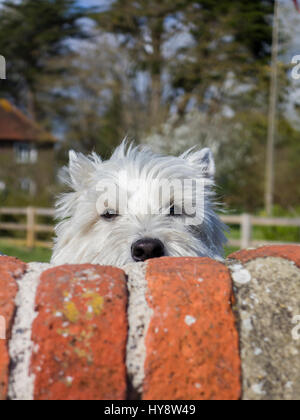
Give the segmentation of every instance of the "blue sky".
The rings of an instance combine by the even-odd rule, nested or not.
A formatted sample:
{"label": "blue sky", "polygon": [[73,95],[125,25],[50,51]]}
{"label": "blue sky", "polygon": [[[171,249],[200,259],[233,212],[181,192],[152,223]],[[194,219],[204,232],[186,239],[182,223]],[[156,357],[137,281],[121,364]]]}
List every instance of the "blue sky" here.
{"label": "blue sky", "polygon": [[[101,8],[105,8],[110,4],[112,0],[78,0],[78,3],[82,6],[87,6],[85,7],[94,6]],[[4,0],[0,0],[0,4],[3,3]]]}
{"label": "blue sky", "polygon": [[108,7],[111,2],[111,0],[78,0],[78,3],[82,6],[90,7],[91,6],[100,7],[98,8],[104,9]]}

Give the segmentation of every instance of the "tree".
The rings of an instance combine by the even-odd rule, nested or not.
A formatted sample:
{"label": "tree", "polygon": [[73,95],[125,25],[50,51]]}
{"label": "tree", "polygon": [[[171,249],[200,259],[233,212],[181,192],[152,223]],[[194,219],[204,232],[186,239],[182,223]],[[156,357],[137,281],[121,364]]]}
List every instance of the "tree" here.
{"label": "tree", "polygon": [[[254,109],[237,112],[233,118],[225,118],[218,114],[208,122],[206,115],[200,111],[187,112],[183,118],[178,115],[173,117],[163,125],[159,131],[155,131],[149,136],[144,141],[157,151],[165,153],[178,154],[193,146],[208,147],[212,149],[216,162],[217,173],[216,182],[219,187],[218,191],[222,197],[220,201],[225,203],[228,208],[241,212],[258,212],[264,207],[264,186],[267,126],[268,122],[267,115]],[[299,212],[300,192],[299,183],[293,182],[299,166],[299,157],[300,149],[299,134],[284,117],[281,117],[278,126],[279,127],[276,145],[278,152],[278,159],[276,163],[276,179],[275,202],[278,206]]]}
{"label": "tree", "polygon": [[69,39],[81,39],[86,36],[78,22],[78,20],[86,15],[85,10],[77,6],[76,0],[39,0],[38,6],[36,0],[24,0],[20,2],[9,0],[4,2],[3,6],[0,10],[0,53],[5,56],[7,64],[7,80],[5,87],[8,96],[13,99],[16,104],[24,109],[33,116],[40,111],[38,105],[38,84],[41,76],[46,74],[54,78],[66,71],[66,67],[53,69],[47,65],[51,58],[66,55],[70,50]]}
{"label": "tree", "polygon": [[174,34],[175,23],[181,20],[180,14],[193,1],[189,0],[116,0],[112,4],[109,10],[98,14],[96,20],[102,30],[112,33],[118,36],[120,43],[126,47],[130,54],[135,70],[148,72],[150,76],[150,85],[148,90],[149,98],[149,105],[148,116],[149,126],[162,121],[162,104],[163,90],[162,77],[165,69],[166,59],[163,53],[163,47]]}
{"label": "tree", "polygon": [[265,81],[267,72],[266,65],[270,59],[270,49],[272,41],[272,23],[271,19],[274,0],[255,0],[251,1],[231,0],[216,1],[212,0],[196,0],[187,12],[185,18],[185,23],[194,41],[187,47],[182,48],[176,53],[182,58],[171,65],[173,83],[174,87],[180,91],[179,111],[183,114],[192,97],[196,98],[198,105],[207,107],[207,112],[213,114],[217,111],[219,106],[224,100],[224,88],[226,80],[229,74],[233,74],[236,82],[250,84],[258,89],[252,90],[252,96],[258,94],[261,89],[261,83]]}
{"label": "tree", "polygon": [[95,16],[100,29],[114,34],[129,53],[132,60],[132,69],[136,74],[144,72],[149,75],[150,81],[147,91],[148,95],[148,122],[145,131],[160,124],[168,117],[170,108],[176,106],[177,112],[183,116],[193,100],[199,106],[206,108],[209,114],[215,113],[224,98],[224,85],[229,73],[233,73],[237,83],[250,83],[257,88],[255,94],[259,95],[263,91],[267,96],[267,91],[261,88],[261,84],[267,82],[268,78],[266,65],[270,57],[271,35],[272,31],[271,20],[273,0],[256,0],[249,2],[238,0],[226,0],[219,2],[211,0],[115,0],[108,10]]}
{"label": "tree", "polygon": [[[136,125],[135,119],[138,115],[138,107],[132,97],[132,93],[129,87],[131,83],[123,69],[127,68],[128,59],[126,53],[106,35],[94,37],[94,41],[66,58],[59,58],[51,61],[51,66],[58,67],[68,66],[68,77],[58,77],[52,85],[55,95],[45,97],[44,108],[49,119],[53,121],[63,132],[65,140],[64,147],[68,148],[72,147],[85,153],[96,151],[103,156],[108,156],[113,148],[117,146],[126,134],[135,134],[127,129]],[[43,86],[50,86],[46,77],[42,82]]]}

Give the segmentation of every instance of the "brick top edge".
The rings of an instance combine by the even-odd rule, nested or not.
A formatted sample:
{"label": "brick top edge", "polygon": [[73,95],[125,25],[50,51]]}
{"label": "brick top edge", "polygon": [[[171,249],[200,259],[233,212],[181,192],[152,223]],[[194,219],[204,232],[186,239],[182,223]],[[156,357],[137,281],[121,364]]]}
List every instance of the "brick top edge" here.
{"label": "brick top edge", "polygon": [[72,264],[74,265],[64,264],[66,265],[57,266],[53,266],[44,271],[44,274],[55,273],[57,273],[57,270],[71,272],[78,270],[82,273],[82,270],[86,270],[98,268],[100,267],[101,268],[103,273],[108,270],[110,274],[124,274],[123,270],[117,267],[109,266],[105,266],[94,264]]}
{"label": "brick top edge", "polygon": [[215,265],[216,267],[220,267],[224,266],[225,260],[226,259],[218,261],[207,257],[160,257],[162,258],[155,259],[151,259],[147,261],[148,265],[151,264],[151,265],[155,263],[155,265],[165,265],[173,262],[174,263],[180,264],[188,262],[196,262],[205,265],[209,264],[211,265]]}
{"label": "brick top edge", "polygon": [[6,262],[10,262],[21,261],[21,260],[15,257],[9,256],[4,255],[0,253],[0,261],[1,263]]}
{"label": "brick top edge", "polygon": [[276,257],[285,259],[289,260],[293,262],[300,268],[300,245],[275,245],[273,246],[264,246],[256,249],[250,250],[244,250],[236,252],[227,257],[230,259],[237,260],[243,263],[246,263],[252,260],[259,258]]}
{"label": "brick top edge", "polygon": [[0,256],[0,269],[5,269],[14,277],[15,275],[14,270],[16,270],[21,269],[24,273],[25,271],[27,266],[28,265],[19,259],[18,258],[1,255]]}

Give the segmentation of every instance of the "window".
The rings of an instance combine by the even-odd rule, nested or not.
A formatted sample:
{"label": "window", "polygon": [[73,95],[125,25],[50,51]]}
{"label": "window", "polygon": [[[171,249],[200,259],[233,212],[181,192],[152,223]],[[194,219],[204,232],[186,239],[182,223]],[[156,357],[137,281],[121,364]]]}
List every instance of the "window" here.
{"label": "window", "polygon": [[15,146],[15,150],[16,162],[22,164],[29,164],[27,163],[33,164],[37,162],[38,157],[38,153],[36,148],[32,145],[28,143],[16,143]]}
{"label": "window", "polygon": [[33,196],[36,194],[36,185],[34,181],[29,178],[23,178],[21,181],[20,185],[22,190],[25,192],[29,193],[32,197]]}

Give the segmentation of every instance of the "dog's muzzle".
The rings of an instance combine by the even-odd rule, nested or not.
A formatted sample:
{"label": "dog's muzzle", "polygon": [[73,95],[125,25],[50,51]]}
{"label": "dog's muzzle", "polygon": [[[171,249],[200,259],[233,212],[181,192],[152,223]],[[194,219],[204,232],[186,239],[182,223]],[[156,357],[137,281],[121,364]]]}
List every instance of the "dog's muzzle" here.
{"label": "dog's muzzle", "polygon": [[132,246],[131,251],[132,257],[135,262],[142,262],[148,260],[148,259],[159,258],[165,255],[165,251],[164,244],[160,240],[156,239],[145,238],[137,241]]}

